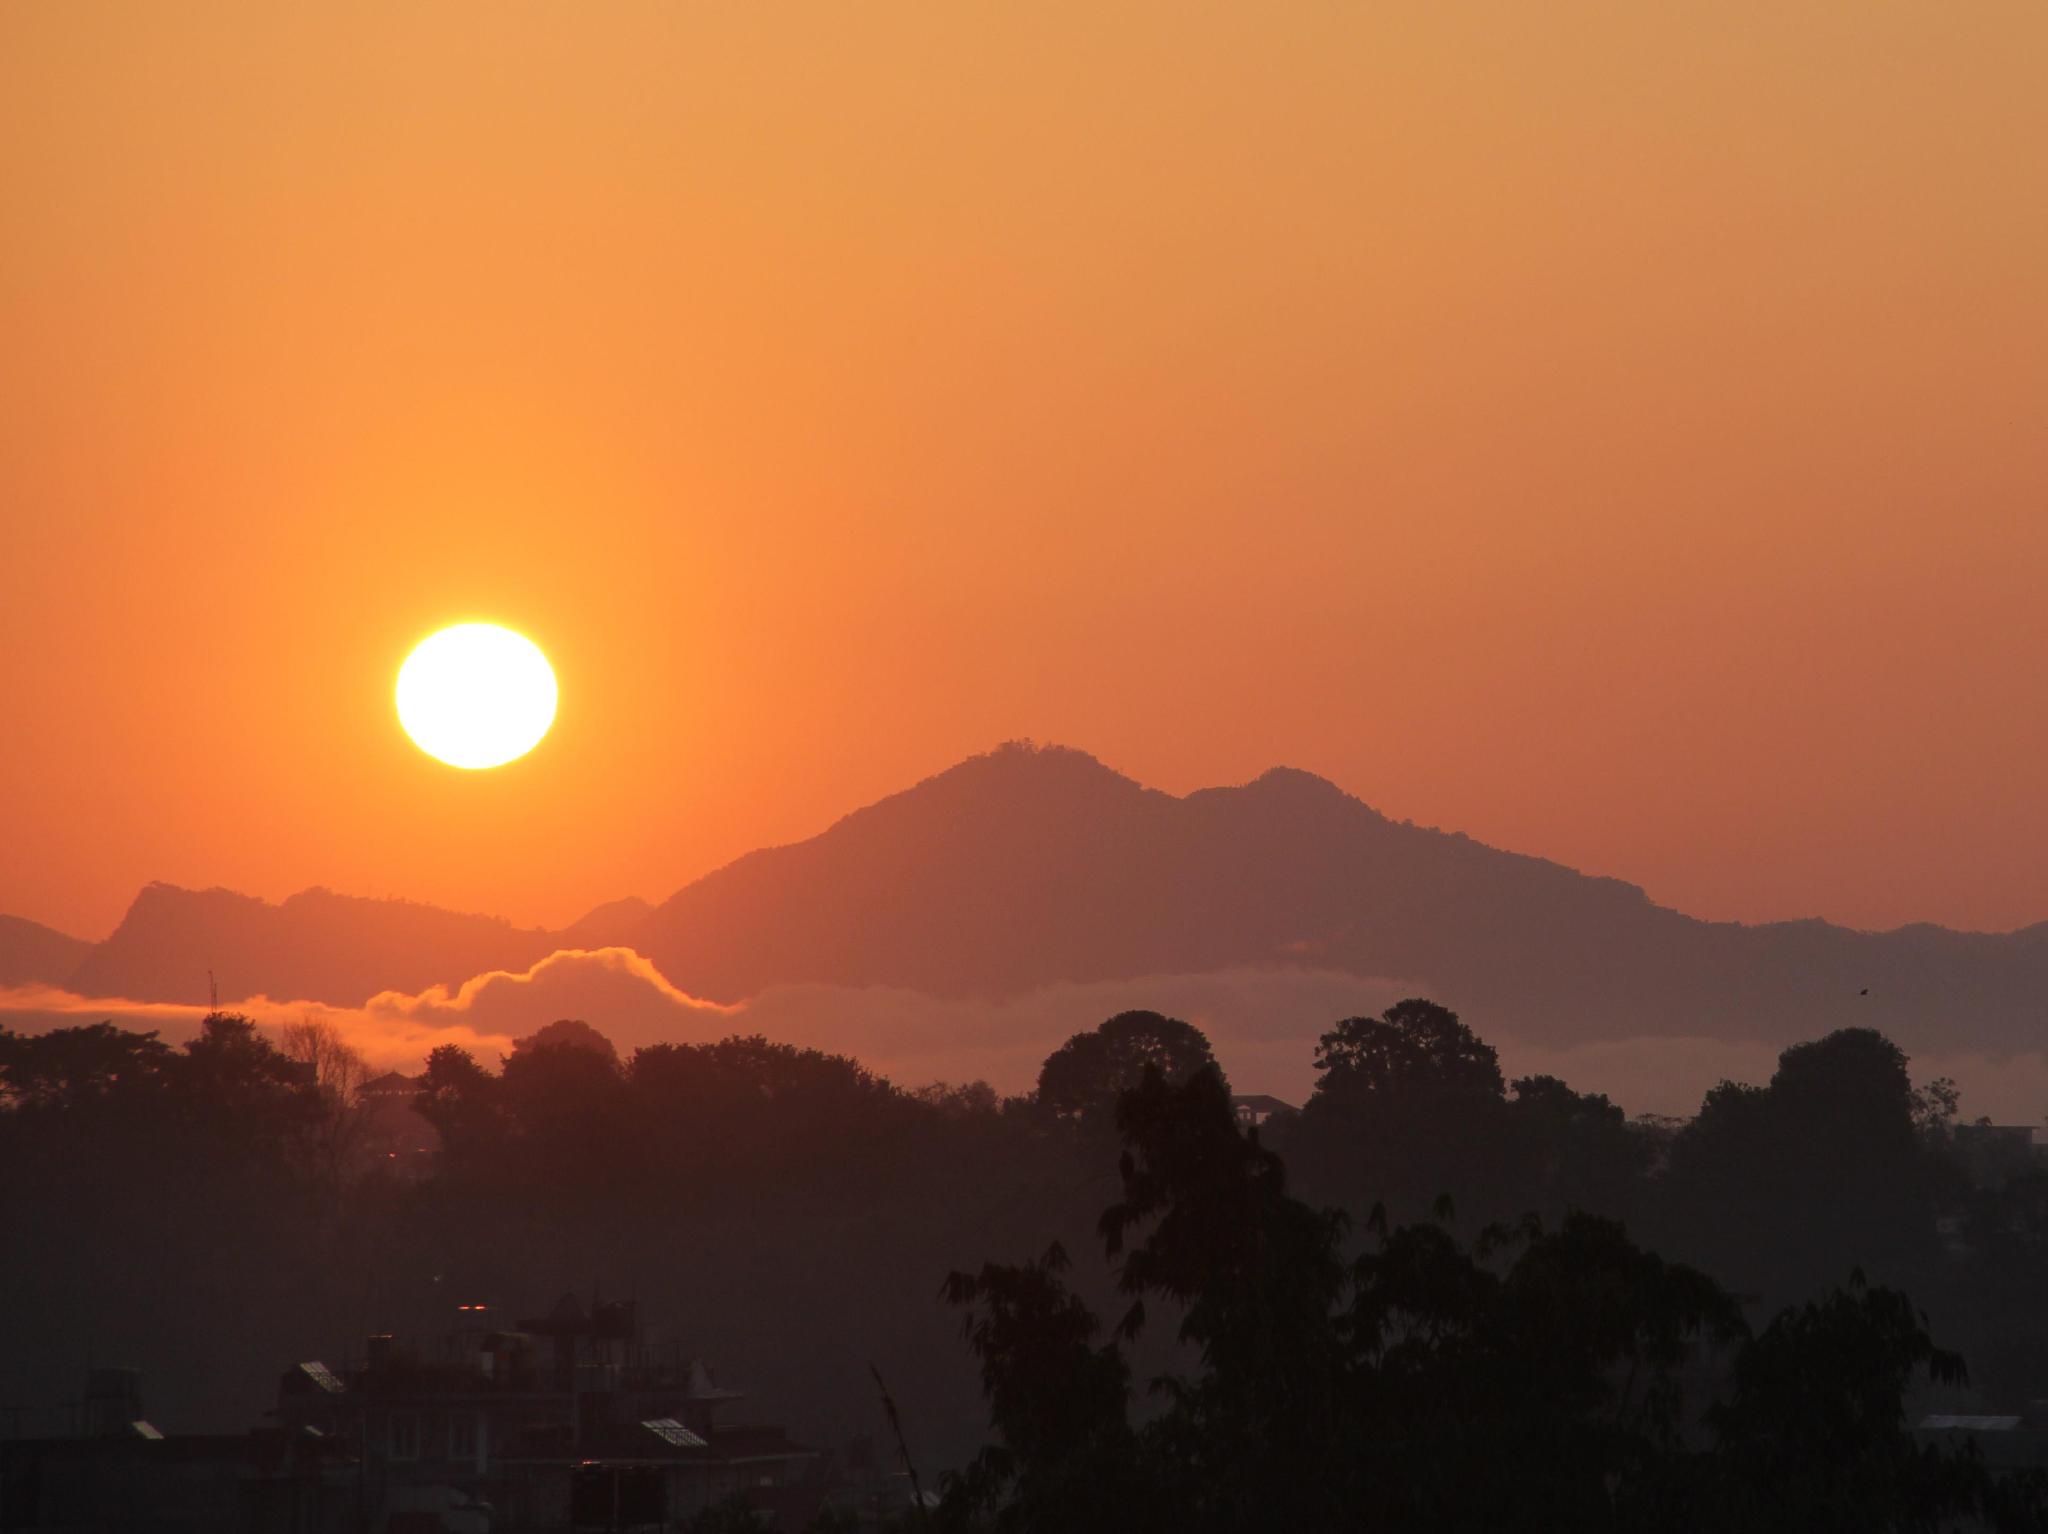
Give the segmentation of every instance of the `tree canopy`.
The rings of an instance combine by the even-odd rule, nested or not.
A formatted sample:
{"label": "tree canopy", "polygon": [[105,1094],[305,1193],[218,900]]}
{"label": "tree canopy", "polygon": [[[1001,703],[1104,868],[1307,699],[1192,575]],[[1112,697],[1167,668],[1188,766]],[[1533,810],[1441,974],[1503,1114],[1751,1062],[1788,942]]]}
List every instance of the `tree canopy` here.
{"label": "tree canopy", "polygon": [[[1544,1075],[1504,1082],[1491,1050],[1447,1010],[1417,1000],[1328,1030],[1322,1086],[1303,1111],[1243,1132],[1199,1031],[1152,1013],[1113,1019],[1054,1050],[1053,1091],[1005,1101],[984,1085],[901,1088],[846,1057],[748,1036],[617,1053],[566,1027],[539,1030],[501,1062],[443,1044],[426,1059],[415,1106],[440,1134],[439,1157],[349,1160],[335,1152],[359,1060],[319,1027],[276,1035],[222,1014],[181,1045],[107,1024],[0,1037],[0,1151],[13,1223],[39,1240],[0,1246],[0,1281],[24,1313],[49,1318],[0,1363],[12,1400],[70,1391],[79,1351],[134,1359],[213,1426],[247,1426],[251,1380],[364,1324],[426,1330],[455,1294],[501,1300],[614,1281],[788,1404],[798,1434],[827,1446],[874,1412],[868,1362],[885,1370],[920,1464],[961,1469],[940,1522],[1007,1528],[1437,1527],[1647,1529],[1932,1528],[1968,1505],[1986,1528],[2034,1528],[2025,1479],[1996,1483],[1910,1433],[1913,1393],[1957,1378],[1935,1336],[1970,1357],[1970,1401],[2020,1411],[2048,1378],[2048,1175],[2024,1160],[1994,1182],[1966,1175],[1952,1087],[1912,1087],[1906,1060],[1879,1035],[1853,1029],[1786,1050],[1768,1082],[1716,1086],[1691,1122],[1631,1120],[1607,1098]],[[932,1283],[951,1269],[952,1312],[932,1303]]]}
{"label": "tree canopy", "polygon": [[[1153,1071],[1119,1103],[1123,1196],[1102,1215],[1101,1232],[1133,1307],[1108,1343],[1090,1309],[1063,1283],[1064,1255],[952,1275],[945,1296],[968,1310],[965,1335],[980,1361],[997,1441],[949,1484],[943,1519],[950,1528],[1234,1531],[1248,1528],[1438,1530],[1929,1530],[1970,1519],[2009,1529],[2044,1527],[2048,1502],[2039,1476],[1997,1480],[1973,1454],[1917,1444],[1905,1424],[1904,1395],[1917,1373],[1956,1382],[1962,1363],[1933,1344],[1921,1314],[1898,1292],[1867,1285],[1859,1274],[1753,1334],[1737,1300],[1702,1272],[1644,1251],[1618,1222],[1574,1213],[1553,1230],[1534,1217],[1463,1244],[1435,1222],[1391,1228],[1375,1215],[1366,1249],[1346,1260],[1343,1216],[1293,1199],[1279,1158],[1234,1124],[1219,1077],[1207,1069],[1174,1086]],[[1166,1382],[1165,1411],[1134,1424],[1122,1344],[1144,1329],[1146,1301],[1173,1308],[1197,1368]]]}
{"label": "tree canopy", "polygon": [[1089,1032],[1077,1033],[1043,1062],[1035,1095],[1040,1105],[1062,1116],[1106,1123],[1112,1118],[1120,1095],[1139,1084],[1149,1068],[1171,1082],[1184,1081],[1205,1067],[1218,1070],[1208,1039],[1199,1029],[1181,1020],[1148,1011],[1129,1011],[1113,1016]]}
{"label": "tree canopy", "polygon": [[1314,1091],[1317,1102],[1346,1105],[1419,1105],[1434,1107],[1463,1100],[1488,1101],[1500,1099],[1505,1089],[1496,1051],[1476,1036],[1452,1010],[1425,999],[1409,998],[1387,1008],[1380,1016],[1343,1019],[1322,1036],[1315,1053],[1315,1067],[1321,1074]]}

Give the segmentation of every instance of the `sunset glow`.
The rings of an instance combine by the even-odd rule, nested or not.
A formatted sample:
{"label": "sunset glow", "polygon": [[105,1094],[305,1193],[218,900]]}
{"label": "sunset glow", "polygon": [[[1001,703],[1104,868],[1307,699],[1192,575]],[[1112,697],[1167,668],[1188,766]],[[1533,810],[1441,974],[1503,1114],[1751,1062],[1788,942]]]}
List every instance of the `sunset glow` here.
{"label": "sunset glow", "polygon": [[[0,688],[38,748],[0,754],[1,909],[101,936],[149,878],[286,895],[311,879],[558,925],[624,890],[664,891],[1016,735],[1073,743],[1170,792],[1248,780],[1278,760],[1318,771],[1387,813],[1626,879],[1692,915],[2015,928],[2048,912],[2048,716],[2012,701],[2046,649],[2048,205],[2016,192],[2048,176],[2047,11],[2031,6],[1177,7],[817,8],[608,5],[578,18],[535,5],[376,8],[377,19],[235,1],[95,23],[95,6],[9,6],[0,22],[0,173],[10,186],[1,500],[18,520],[0,588]],[[584,742],[483,781],[426,772],[390,723],[390,667],[437,621],[544,610]],[[220,585],[259,645],[184,620],[194,594]],[[223,773],[268,758],[279,733],[297,744],[291,774]],[[78,704],[115,688],[142,701],[120,712]],[[143,778],[81,766],[147,756]]]}
{"label": "sunset glow", "polygon": [[1597,1527],[1611,1534],[1847,1534],[1902,1529],[2048,1532],[2048,709],[2048,2],[1500,0],[1457,5],[460,0],[334,5],[0,4],[0,1292],[0,1529],[489,1534],[560,1528],[1106,1534]]}

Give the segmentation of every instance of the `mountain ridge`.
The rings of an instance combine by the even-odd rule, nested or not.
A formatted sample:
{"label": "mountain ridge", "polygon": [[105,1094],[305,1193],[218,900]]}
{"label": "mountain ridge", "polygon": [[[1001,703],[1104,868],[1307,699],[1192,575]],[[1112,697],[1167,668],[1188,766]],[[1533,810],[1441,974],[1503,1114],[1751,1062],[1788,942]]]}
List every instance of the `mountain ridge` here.
{"label": "mountain ridge", "polygon": [[1557,1042],[1661,1034],[1789,1038],[1861,1021],[1949,1047],[2032,1048],[2042,1039],[2048,980],[2048,921],[2005,934],[1955,932],[1926,922],[1873,934],[1814,919],[1753,925],[1699,920],[1654,902],[1640,886],[1389,817],[1315,773],[1278,766],[1245,783],[1174,795],[1145,786],[1073,748],[1012,743],[970,758],[839,818],[815,837],[742,855],[653,905],[631,897],[602,905],[561,931],[517,928],[499,918],[310,889],[275,905],[230,891],[147,885],[115,931],[64,978],[73,991],[146,1000],[199,1000],[211,967],[226,1001],[256,995],[353,1005],[384,989],[416,991],[494,969],[523,969],[560,947],[634,946],[683,992],[731,1003],[783,984],[889,987],[952,998],[1003,998],[1058,984],[1268,965],[1415,978],[1490,1025]]}
{"label": "mountain ridge", "polygon": [[416,991],[433,984],[455,984],[487,969],[526,966],[552,950],[552,935],[537,929],[518,929],[501,917],[455,912],[402,898],[347,896],[316,885],[275,903],[219,887],[195,891],[156,880],[142,888],[109,938],[94,946],[65,982],[77,994],[193,1002],[207,999],[209,969],[225,1002],[263,996],[352,1006],[385,989]]}
{"label": "mountain ridge", "polygon": [[40,984],[61,985],[94,945],[90,942],[25,918],[0,914],[0,987]]}

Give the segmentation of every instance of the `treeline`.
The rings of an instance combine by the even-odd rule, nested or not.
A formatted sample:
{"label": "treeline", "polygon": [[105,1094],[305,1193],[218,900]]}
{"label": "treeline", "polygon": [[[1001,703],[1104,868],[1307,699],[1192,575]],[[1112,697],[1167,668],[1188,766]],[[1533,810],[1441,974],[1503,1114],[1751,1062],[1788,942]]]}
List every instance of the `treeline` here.
{"label": "treeline", "polygon": [[[965,1311],[998,1439],[950,1482],[938,1521],[947,1530],[1437,1530],[1816,1531],[2048,1528],[2048,1478],[2038,1471],[1995,1474],[1974,1449],[1917,1441],[1907,1405],[1917,1383],[1961,1384],[1963,1360],[1937,1346],[1911,1300],[1858,1275],[1754,1329],[1737,1297],[1700,1271],[1643,1250],[1618,1221],[1572,1211],[1552,1229],[1534,1214],[1461,1243],[1440,1220],[1393,1227],[1376,1204],[1355,1247],[1346,1214],[1292,1197],[1283,1159],[1236,1125],[1219,1071],[1205,1064],[1175,1086],[1154,1066],[1117,1100],[1122,1194],[1099,1221],[1127,1306],[1111,1330],[1066,1283],[1067,1252],[951,1275],[946,1296]],[[1373,1087],[1337,1074],[1398,1058],[1410,1023],[1451,1038],[1456,1020],[1413,1005],[1326,1039],[1329,1070],[1314,1110]],[[1154,1324],[1154,1306],[1196,1356],[1194,1366],[1153,1384],[1158,1399],[1141,1415],[1127,1344]],[[1483,1077],[1485,1058],[1465,1038],[1455,1072]],[[1496,1102],[1506,1126],[1523,1101],[1556,1102],[1548,1089]]]}
{"label": "treeline", "polygon": [[[616,1053],[598,1029],[569,1020],[541,1030],[494,1067],[446,1045],[428,1059],[416,1103],[441,1140],[430,1174],[412,1181],[365,1153],[364,1066],[315,1023],[273,1043],[243,1018],[214,1016],[182,1047],[106,1025],[0,1037],[0,1169],[9,1229],[0,1278],[24,1322],[0,1364],[7,1399],[57,1399],[90,1361],[142,1363],[153,1414],[173,1425],[246,1426],[285,1362],[345,1350],[368,1330],[431,1332],[459,1301],[543,1307],[565,1287],[625,1294],[825,1448],[881,1433],[867,1364],[883,1368],[925,1468],[966,1467],[944,1516],[1019,1527],[1200,1527],[1317,1527],[1333,1506],[1379,1507],[1388,1526],[1558,1526],[1769,1527],[1743,1497],[1897,1514],[1890,1523],[1807,1521],[1802,1527],[1932,1527],[1963,1504],[2009,1521],[1971,1470],[1921,1451],[1903,1432],[1904,1400],[1961,1353],[1980,1399],[2015,1409],[2048,1390],[2048,1177],[2027,1167],[1985,1184],[1959,1165],[1952,1088],[1914,1089],[1903,1054],[1876,1033],[1853,1029],[1786,1051],[1768,1084],[1717,1086],[1687,1124],[1646,1124],[1551,1077],[1505,1081],[1493,1050],[1445,1008],[1411,1001],[1334,1025],[1317,1046],[1318,1087],[1302,1110],[1241,1133],[1207,1040],[1184,1022],[1133,1012],[1078,1034],[1047,1059],[1035,1092],[1004,1100],[981,1084],[902,1090],[840,1056],[744,1038]],[[1063,1495],[1122,1507],[1123,1524],[1050,1523]],[[1297,1523],[1239,1522],[1253,1501],[1304,1496]],[[1737,1523],[1672,1523],[1676,1509],[1712,1509]],[[1058,1241],[1071,1268],[1033,1258]]]}

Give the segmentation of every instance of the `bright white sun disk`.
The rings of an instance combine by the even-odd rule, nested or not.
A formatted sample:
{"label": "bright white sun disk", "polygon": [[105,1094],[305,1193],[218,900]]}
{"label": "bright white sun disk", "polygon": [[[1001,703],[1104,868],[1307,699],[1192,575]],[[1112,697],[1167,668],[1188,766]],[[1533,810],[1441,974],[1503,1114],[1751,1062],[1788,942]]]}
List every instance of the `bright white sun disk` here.
{"label": "bright white sun disk", "polygon": [[492,623],[466,623],[439,631],[417,645],[400,669],[396,690],[396,708],[405,731],[425,753],[464,770],[497,767],[525,755],[547,734],[555,715],[559,695],[554,672],[540,649],[523,636]]}

